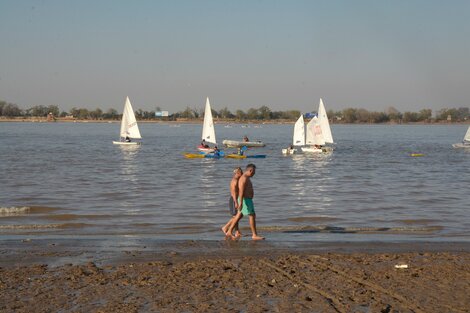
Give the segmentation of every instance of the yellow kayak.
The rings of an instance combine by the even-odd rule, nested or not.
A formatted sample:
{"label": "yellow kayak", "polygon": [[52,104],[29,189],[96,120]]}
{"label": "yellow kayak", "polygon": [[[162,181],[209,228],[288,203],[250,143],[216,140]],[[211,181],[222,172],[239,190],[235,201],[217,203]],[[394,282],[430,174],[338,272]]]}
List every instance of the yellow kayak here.
{"label": "yellow kayak", "polygon": [[184,153],[184,156],[187,158],[203,158],[206,156],[203,154],[188,153]]}
{"label": "yellow kayak", "polygon": [[227,154],[229,155],[225,155],[225,158],[242,159],[245,159],[246,157],[245,155],[233,154]]}
{"label": "yellow kayak", "polygon": [[420,157],[424,156],[424,154],[418,153],[411,153],[410,156],[415,157]]}

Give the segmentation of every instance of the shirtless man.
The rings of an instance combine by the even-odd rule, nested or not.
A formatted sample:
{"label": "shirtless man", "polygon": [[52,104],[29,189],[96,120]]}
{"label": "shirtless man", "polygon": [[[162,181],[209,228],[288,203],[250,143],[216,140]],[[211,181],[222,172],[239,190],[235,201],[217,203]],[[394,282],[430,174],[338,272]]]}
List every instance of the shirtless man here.
{"label": "shirtless man", "polygon": [[238,183],[239,194],[238,196],[239,210],[233,221],[228,231],[228,234],[231,234],[235,226],[244,215],[248,215],[253,240],[261,240],[266,239],[258,235],[256,229],[256,215],[254,209],[254,205],[253,200],[254,195],[253,186],[250,178],[254,176],[256,171],[256,166],[253,164],[248,164],[246,168],[245,173],[239,178]]}
{"label": "shirtless man", "polygon": [[[238,212],[239,205],[238,198],[238,181],[243,173],[242,168],[238,167],[234,169],[232,179],[230,183],[230,191],[229,206],[230,212],[232,216],[230,220],[222,228],[222,230],[227,238],[233,235],[231,232],[229,234],[228,230],[232,224]],[[241,237],[241,233],[238,228],[238,221],[233,228],[235,231],[235,238]]]}

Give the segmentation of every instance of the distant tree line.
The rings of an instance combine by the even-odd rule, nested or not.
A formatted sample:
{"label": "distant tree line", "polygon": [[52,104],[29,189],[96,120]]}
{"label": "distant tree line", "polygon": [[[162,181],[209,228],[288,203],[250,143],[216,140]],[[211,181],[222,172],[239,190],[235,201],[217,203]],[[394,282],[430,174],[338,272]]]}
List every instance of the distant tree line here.
{"label": "distant tree line", "polygon": [[[212,110],[212,114],[214,118],[237,120],[241,121],[248,120],[274,120],[279,119],[294,120],[298,118],[301,113],[299,110],[277,111],[272,111],[268,106],[262,106],[258,109],[252,108],[248,109],[246,112],[242,110],[237,110],[233,113],[226,107],[218,111],[213,109]],[[172,115],[176,118],[195,119],[203,118],[204,113],[204,109],[192,109],[188,107],[183,111],[177,112]]]}
{"label": "distant tree line", "polygon": [[[369,111],[365,109],[347,108],[340,111],[329,110],[327,113],[330,120],[339,123],[382,123],[393,122],[398,123],[446,121],[458,122],[465,121],[470,119],[470,111],[468,107],[445,109],[438,110],[433,118],[432,109],[423,109],[418,112],[400,112],[393,107],[389,107],[383,112],[373,111]],[[50,113],[56,117],[66,117],[78,119],[101,120],[119,120],[123,116],[115,110],[111,108],[105,112],[99,108],[92,110],[84,108],[73,108],[68,112],[60,111],[58,105],[51,105],[47,106],[39,105],[24,110],[19,108],[16,104],[8,103],[4,101],[0,101],[0,117],[45,117]],[[212,108],[212,114],[215,119],[219,119],[239,121],[296,120],[301,114],[300,110],[277,111],[272,111],[268,106],[262,106],[258,108],[251,108],[246,111],[241,110],[231,111],[226,107],[218,111]],[[193,108],[187,107],[185,110],[177,112],[163,119],[169,120],[186,119],[191,120],[202,119],[204,114],[204,108]],[[145,111],[140,109],[135,112],[137,120],[158,120],[163,118],[155,116],[155,111]],[[157,106],[156,111],[162,111]]]}

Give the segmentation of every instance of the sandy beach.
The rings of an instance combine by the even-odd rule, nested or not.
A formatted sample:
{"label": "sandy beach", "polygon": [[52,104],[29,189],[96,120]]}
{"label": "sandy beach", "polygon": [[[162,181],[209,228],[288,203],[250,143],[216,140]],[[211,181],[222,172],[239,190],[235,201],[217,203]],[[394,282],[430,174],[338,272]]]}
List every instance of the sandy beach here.
{"label": "sandy beach", "polygon": [[76,240],[6,240],[0,244],[0,312],[277,312],[470,312],[470,244],[424,243],[395,244],[367,243],[355,244],[337,243],[282,245],[267,242],[257,243],[246,240],[239,242],[199,242],[195,241],[165,242],[140,241],[131,245],[116,247],[103,247],[92,241]]}

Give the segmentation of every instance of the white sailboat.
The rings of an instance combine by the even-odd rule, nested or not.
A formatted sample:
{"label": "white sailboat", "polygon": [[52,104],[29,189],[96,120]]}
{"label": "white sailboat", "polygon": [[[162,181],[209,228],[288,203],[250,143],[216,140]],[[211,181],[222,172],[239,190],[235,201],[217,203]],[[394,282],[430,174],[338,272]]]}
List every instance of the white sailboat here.
{"label": "white sailboat", "polygon": [[322,100],[320,97],[320,100],[318,112],[318,117],[320,126],[322,130],[323,137],[326,143],[334,144],[333,138],[326,111]]}
{"label": "white sailboat", "polygon": [[330,147],[322,147],[327,143],[334,143],[328,119],[324,105],[321,97],[318,110],[318,118],[314,117],[307,125],[306,145],[311,145],[306,147],[302,147],[302,151],[309,153],[331,152],[333,149]]}
{"label": "white sailboat", "polygon": [[298,146],[304,146],[305,144],[305,128],[303,115],[301,114],[294,126],[294,128],[292,144],[289,148],[283,149],[282,148],[282,153],[285,154],[293,154],[297,153],[298,150],[293,147]]}
{"label": "white sailboat", "polygon": [[301,148],[303,152],[314,153],[319,153],[323,152],[321,146],[324,146],[325,142],[320,124],[319,120],[315,115],[307,125],[306,138],[306,142],[305,142],[307,146]]}
{"label": "white sailboat", "polygon": [[138,139],[139,140],[142,138],[140,133],[133,109],[130,101],[128,96],[126,97],[121,124],[120,133],[120,141],[113,141],[113,144],[126,145],[138,145],[142,143],[139,141],[132,141]]}
{"label": "white sailboat", "polygon": [[462,142],[460,143],[453,144],[453,147],[456,148],[470,148],[470,126],[469,126]]}
{"label": "white sailboat", "polygon": [[208,147],[207,143],[217,144],[215,132],[215,130],[209,98],[207,96],[204,115],[204,119],[201,139],[206,143],[205,147],[202,143],[199,147],[198,145],[198,150],[205,153],[213,152],[214,150],[215,149]]}

